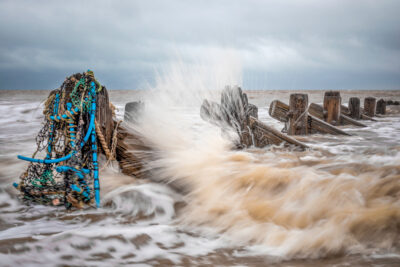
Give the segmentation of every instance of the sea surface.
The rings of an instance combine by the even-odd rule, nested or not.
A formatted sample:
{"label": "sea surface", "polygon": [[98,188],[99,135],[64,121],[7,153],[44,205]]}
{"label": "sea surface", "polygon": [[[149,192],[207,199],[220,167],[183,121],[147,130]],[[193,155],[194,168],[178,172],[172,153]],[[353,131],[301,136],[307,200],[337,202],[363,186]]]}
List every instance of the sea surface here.
{"label": "sea surface", "polygon": [[[377,122],[363,121],[368,127],[340,126],[352,136],[315,135],[295,137],[310,146],[310,150],[300,152],[278,146],[272,146],[261,149],[232,150],[232,140],[222,136],[219,128],[202,121],[199,114],[200,104],[204,98],[218,100],[220,91],[191,90],[183,88],[165,89],[161,86],[152,90],[130,91],[109,90],[110,100],[117,108],[117,118],[122,119],[126,102],[142,100],[145,104],[145,113],[135,129],[145,136],[155,152],[154,161],[147,164],[151,176],[141,180],[122,175],[115,162],[100,173],[102,208],[66,211],[64,207],[26,206],[19,201],[17,191],[12,187],[28,164],[17,159],[17,154],[31,156],[36,147],[35,138],[43,122],[42,108],[49,91],[0,91],[0,266],[117,266],[121,265],[154,266],[400,266],[400,107],[388,106],[388,115],[375,118]],[[281,131],[284,124],[268,116],[269,103],[276,99],[289,103],[289,94],[297,91],[248,91],[249,102],[259,106],[259,120]],[[358,96],[362,101],[367,96],[400,101],[400,91],[371,91],[341,91],[342,101],[346,106],[350,96]],[[309,102],[322,103],[324,91],[300,91],[309,95]]]}

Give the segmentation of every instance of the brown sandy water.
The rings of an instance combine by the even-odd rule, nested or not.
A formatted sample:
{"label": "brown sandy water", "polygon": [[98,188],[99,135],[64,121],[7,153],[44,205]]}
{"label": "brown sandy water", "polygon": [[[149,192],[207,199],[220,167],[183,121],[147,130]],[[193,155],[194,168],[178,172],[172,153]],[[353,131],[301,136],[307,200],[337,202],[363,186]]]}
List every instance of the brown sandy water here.
{"label": "brown sandy water", "polygon": [[[156,160],[147,166],[153,170],[152,177],[142,181],[121,175],[115,166],[101,173],[103,207],[98,210],[66,211],[62,208],[22,205],[11,185],[26,167],[26,163],[16,160],[16,154],[30,155],[35,149],[34,138],[42,122],[41,101],[46,98],[48,91],[0,91],[0,161],[0,265],[75,265],[104,266],[130,264],[149,266],[177,265],[190,266],[194,265],[301,266],[354,266],[377,265],[398,266],[400,262],[400,126],[399,107],[389,106],[391,113],[375,122],[364,121],[368,128],[344,127],[352,136],[313,135],[298,138],[312,148],[307,151],[300,152],[277,147],[239,151],[230,150],[231,141],[221,137],[220,130],[202,121],[199,116],[199,105],[205,96],[218,99],[218,92],[200,94],[178,90],[179,94],[171,95],[155,90],[154,92],[140,91],[110,91],[111,101],[119,107],[118,116],[122,117],[124,104],[129,101],[144,100],[146,104],[145,124],[139,124],[135,129],[147,136],[149,142],[157,151]],[[288,103],[290,91],[250,91],[248,101],[258,106],[260,119],[279,130],[284,125],[268,116],[268,104],[276,98]],[[362,98],[369,96],[400,101],[400,91],[373,91],[340,91],[345,104],[352,95]],[[307,91],[310,102],[322,103],[323,91]],[[161,181],[188,188],[186,193],[176,192],[167,184],[155,182]]]}

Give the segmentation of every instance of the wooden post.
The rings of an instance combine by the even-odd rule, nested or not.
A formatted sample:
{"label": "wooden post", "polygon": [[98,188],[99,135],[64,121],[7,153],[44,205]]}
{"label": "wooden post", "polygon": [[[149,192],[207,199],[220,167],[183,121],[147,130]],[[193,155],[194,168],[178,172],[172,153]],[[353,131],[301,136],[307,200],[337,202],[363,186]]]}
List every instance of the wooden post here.
{"label": "wooden post", "polygon": [[[108,92],[105,86],[103,86],[103,89],[98,93],[97,98],[97,104],[98,108],[96,108],[96,116],[97,122],[102,134],[103,135],[108,147],[110,148],[112,144],[112,137],[114,130],[115,124],[113,120],[113,111],[110,104]],[[99,152],[106,154],[104,149],[100,144],[101,150],[99,147]]]}
{"label": "wooden post", "polygon": [[364,112],[367,116],[372,117],[376,116],[375,115],[376,103],[376,99],[373,97],[368,97],[364,99]]}
{"label": "wooden post", "polygon": [[331,124],[335,125],[339,124],[340,120],[340,113],[341,101],[340,92],[336,91],[327,91],[329,92],[325,92],[324,99],[324,107],[325,121]]}
{"label": "wooden post", "polygon": [[379,114],[385,115],[386,113],[386,101],[382,99],[381,99],[377,102],[376,113]]}
{"label": "wooden post", "polygon": [[361,118],[360,109],[360,99],[357,97],[351,97],[349,100],[348,106],[349,112],[349,116],[354,119],[358,119],[357,120]]}
{"label": "wooden post", "polygon": [[128,122],[133,123],[137,121],[137,115],[138,117],[143,110],[144,108],[144,103],[140,101],[139,102],[135,101],[137,102],[128,102],[125,106],[124,121]]}
{"label": "wooden post", "polygon": [[144,109],[144,103],[140,101],[133,102],[129,102],[125,105],[124,122],[118,126],[117,138],[116,155],[121,170],[124,174],[138,178],[142,178],[147,174],[143,167],[145,162],[149,162],[151,159],[151,148],[145,144],[145,138],[139,135],[140,134],[130,127],[137,122],[140,115]]}
{"label": "wooden post", "polygon": [[147,145],[144,137],[140,135],[132,129],[129,128],[129,124],[125,124],[125,122],[119,125],[117,135],[116,158],[119,164],[121,170],[124,174],[138,178],[142,178],[146,176],[146,172],[144,167],[145,163],[151,161],[152,157],[151,148]]}
{"label": "wooden post", "polygon": [[290,97],[289,112],[288,117],[289,115],[289,124],[288,135],[307,135],[308,133],[307,121],[308,117],[307,107],[308,107],[308,94],[291,94]]}
{"label": "wooden post", "polygon": [[252,139],[251,134],[249,131],[248,122],[249,124],[248,118],[249,116],[247,112],[248,110],[248,99],[246,94],[242,92],[241,88],[237,86],[231,87],[227,85],[221,94],[221,112],[226,116],[228,124],[232,126],[237,132],[240,138],[240,143],[246,147],[252,146]]}

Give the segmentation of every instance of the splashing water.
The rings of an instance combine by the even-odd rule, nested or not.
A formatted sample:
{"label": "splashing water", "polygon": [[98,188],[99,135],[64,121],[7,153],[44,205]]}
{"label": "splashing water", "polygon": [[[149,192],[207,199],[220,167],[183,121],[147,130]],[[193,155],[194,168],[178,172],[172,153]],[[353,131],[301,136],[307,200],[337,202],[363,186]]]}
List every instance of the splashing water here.
{"label": "splashing water", "polygon": [[[195,114],[187,113],[198,112],[201,101],[205,98],[218,98],[220,90],[209,91],[210,88],[222,89],[221,84],[205,84],[201,78],[202,72],[189,75],[175,66],[171,74],[159,79],[153,94],[145,100],[146,108],[142,122],[133,127],[153,145],[155,161],[149,163],[149,169],[156,169],[153,179],[160,179],[189,190],[184,198],[187,204],[178,219],[180,223],[189,226],[206,226],[218,233],[222,233],[235,244],[259,246],[266,254],[290,258],[313,258],[346,253],[369,253],[383,251],[399,251],[400,207],[400,154],[398,145],[388,146],[382,149],[389,160],[378,163],[373,159],[386,157],[375,151],[377,144],[368,145],[362,137],[333,137],[302,137],[313,144],[313,150],[304,152],[286,151],[282,149],[254,149],[246,151],[231,151],[232,141],[222,138],[219,128],[194,119]],[[400,125],[397,117],[395,127],[391,129],[395,136],[393,142],[398,142]],[[331,139],[334,144],[320,143],[324,139]],[[213,77],[213,71],[206,72],[206,77]],[[233,82],[223,77],[217,81]],[[370,122],[370,128],[364,131],[370,131],[375,126]],[[352,128],[353,132],[363,131]]]}

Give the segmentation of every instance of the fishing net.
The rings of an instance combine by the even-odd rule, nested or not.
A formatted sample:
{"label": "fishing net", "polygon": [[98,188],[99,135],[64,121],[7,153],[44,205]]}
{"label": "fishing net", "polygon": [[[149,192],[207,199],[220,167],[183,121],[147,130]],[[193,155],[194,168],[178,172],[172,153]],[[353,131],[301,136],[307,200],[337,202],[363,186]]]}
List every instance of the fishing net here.
{"label": "fishing net", "polygon": [[[96,118],[97,95],[104,89],[95,78],[91,70],[83,73],[78,73],[66,78],[60,88],[51,91],[45,103],[43,125],[36,138],[37,149],[31,158],[19,156],[19,158],[30,162],[28,168],[20,177],[20,183],[13,185],[21,191],[21,199],[28,203],[35,203],[58,206],[63,204],[67,208],[75,207],[80,208],[94,203],[99,204],[98,157],[97,139],[95,126]],[[36,154],[46,154],[45,159],[37,159]]]}

